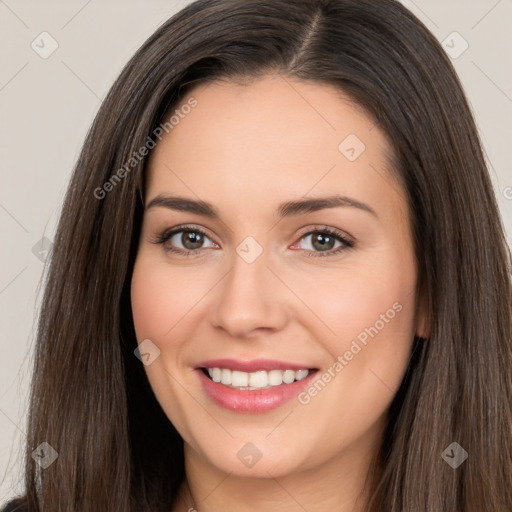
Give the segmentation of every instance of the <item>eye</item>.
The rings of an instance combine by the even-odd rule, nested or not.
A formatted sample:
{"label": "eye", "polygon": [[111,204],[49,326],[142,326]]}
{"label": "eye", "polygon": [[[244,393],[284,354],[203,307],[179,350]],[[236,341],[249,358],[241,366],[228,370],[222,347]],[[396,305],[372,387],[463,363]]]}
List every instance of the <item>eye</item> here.
{"label": "eye", "polygon": [[158,238],[152,242],[163,245],[166,251],[186,256],[191,255],[198,254],[201,249],[211,247],[218,247],[208,236],[204,231],[196,227],[188,226],[180,226],[166,231],[156,237]]}
{"label": "eye", "polygon": [[320,228],[316,228],[301,236],[300,241],[306,241],[301,248],[309,252],[311,256],[329,256],[337,254],[347,249],[354,247],[355,242],[339,231],[326,227],[322,227]]}
{"label": "eye", "polygon": [[[200,255],[202,249],[209,248],[219,248],[202,229],[192,226],[178,226],[174,228],[169,229],[158,235],[156,239],[151,242],[163,245],[165,251],[183,256],[191,256]],[[298,248],[306,251],[311,256],[330,256],[335,255],[347,249],[354,247],[355,242],[345,234],[340,231],[325,226],[321,227],[316,227],[301,236],[299,242],[290,248],[294,249]],[[306,242],[301,244],[301,240]]]}

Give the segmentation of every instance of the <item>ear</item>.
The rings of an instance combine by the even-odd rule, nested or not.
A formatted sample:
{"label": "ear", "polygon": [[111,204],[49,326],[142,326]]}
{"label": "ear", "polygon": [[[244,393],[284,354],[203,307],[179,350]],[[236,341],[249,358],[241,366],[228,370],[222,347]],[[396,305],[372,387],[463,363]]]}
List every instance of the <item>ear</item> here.
{"label": "ear", "polygon": [[425,290],[425,286],[422,286],[417,296],[416,321],[416,336],[426,339],[430,338],[430,333],[429,316],[427,295]]}

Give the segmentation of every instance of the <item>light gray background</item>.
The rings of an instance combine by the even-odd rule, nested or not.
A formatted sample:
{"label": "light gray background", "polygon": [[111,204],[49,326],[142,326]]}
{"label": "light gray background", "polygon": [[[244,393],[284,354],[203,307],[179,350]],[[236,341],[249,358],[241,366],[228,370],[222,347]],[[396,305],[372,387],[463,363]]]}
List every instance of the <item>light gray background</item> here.
{"label": "light gray background", "polygon": [[[95,0],[40,1],[32,0],[0,0],[0,159],[1,163],[0,228],[2,235],[2,258],[0,268],[0,332],[2,337],[0,363],[0,504],[23,490],[20,480],[20,455],[24,438],[36,313],[39,303],[38,289],[44,266],[41,253],[33,249],[43,237],[53,241],[56,222],[69,178],[87,130],[103,98],[124,64],[148,36],[168,17],[186,5],[189,1]],[[403,0],[403,4],[413,11],[446,46],[446,50],[457,56],[468,43],[468,49],[453,59],[473,109],[490,166],[493,181],[510,243],[512,232],[512,179],[508,151],[511,142],[512,84],[512,30],[512,0]],[[45,30],[58,42],[58,49],[45,60],[31,47],[32,41],[41,52],[50,48],[49,36],[39,36]]]}

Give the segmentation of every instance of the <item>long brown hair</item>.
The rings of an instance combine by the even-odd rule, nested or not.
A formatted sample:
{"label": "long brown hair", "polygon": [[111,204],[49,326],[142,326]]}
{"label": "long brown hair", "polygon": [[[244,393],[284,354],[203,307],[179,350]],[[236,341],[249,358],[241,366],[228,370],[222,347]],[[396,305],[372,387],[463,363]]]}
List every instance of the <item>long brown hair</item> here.
{"label": "long brown hair", "polygon": [[[429,337],[415,340],[407,373],[391,407],[379,461],[382,471],[374,482],[370,510],[392,512],[511,512],[512,506],[511,259],[477,131],[460,82],[439,43],[417,18],[395,0],[198,0],[167,21],[143,45],[125,67],[103,103],[88,134],[69,186],[55,239],[38,326],[25,453],[25,495],[21,501],[27,512],[117,512],[170,510],[184,476],[183,441],[158,404],[134,350],[137,346],[130,307],[130,283],[143,212],[145,157],[126,166],[172,109],[194,85],[208,81],[261,76],[269,72],[335,86],[364,108],[392,142],[394,171],[409,200],[420,279],[429,313]],[[43,471],[32,457],[32,451],[45,441],[58,452],[57,460]],[[468,459],[454,470],[440,455],[454,441],[468,453]]]}

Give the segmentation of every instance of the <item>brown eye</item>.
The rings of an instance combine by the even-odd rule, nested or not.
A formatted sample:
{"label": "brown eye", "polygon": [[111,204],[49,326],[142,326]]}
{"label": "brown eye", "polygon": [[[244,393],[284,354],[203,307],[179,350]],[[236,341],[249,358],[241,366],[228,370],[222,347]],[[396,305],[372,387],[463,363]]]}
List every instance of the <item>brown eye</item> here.
{"label": "brown eye", "polygon": [[201,247],[204,242],[204,236],[202,233],[191,231],[183,231],[180,240],[185,249],[193,250]]}
{"label": "brown eye", "polygon": [[299,248],[303,249],[312,256],[326,256],[335,255],[347,249],[354,247],[355,243],[354,241],[344,236],[341,232],[335,231],[329,228],[319,228],[302,235],[299,242]]}
{"label": "brown eye", "polygon": [[157,243],[163,245],[164,250],[181,255],[198,254],[204,248],[218,247],[208,236],[205,232],[198,228],[192,227],[178,227],[171,230],[168,230],[161,234],[154,243]]}
{"label": "brown eye", "polygon": [[325,233],[318,232],[311,235],[312,237],[312,245],[315,249],[320,251],[333,249],[335,244],[336,240],[333,236]]}

